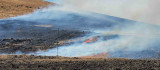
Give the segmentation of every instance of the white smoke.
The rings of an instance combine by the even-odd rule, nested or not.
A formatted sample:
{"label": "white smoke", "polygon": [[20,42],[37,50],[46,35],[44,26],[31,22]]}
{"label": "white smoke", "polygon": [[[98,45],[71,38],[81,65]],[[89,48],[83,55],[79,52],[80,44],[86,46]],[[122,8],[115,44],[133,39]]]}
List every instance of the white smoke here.
{"label": "white smoke", "polygon": [[154,24],[156,24],[160,25],[160,19],[159,21],[160,16],[159,12],[160,12],[159,8],[160,4],[160,1],[158,0],[63,0],[61,3],[66,6],[73,7],[84,10],[88,11],[93,12],[101,13],[109,15],[114,16],[130,19],[143,22]]}
{"label": "white smoke", "polygon": [[[105,29],[98,31],[95,29],[96,30],[91,30],[95,33],[99,35],[98,36],[116,35],[117,35],[120,37],[107,40],[102,40],[102,39],[95,41],[97,42],[89,43],[77,43],[71,44],[73,45],[59,47],[59,55],[62,56],[72,57],[79,56],[87,56],[94,55],[106,52],[107,53],[114,53],[109,55],[114,57],[118,57],[117,55],[115,56],[114,52],[121,51],[123,51],[127,53],[130,52],[134,52],[131,54],[147,50],[150,50],[150,48],[155,49],[154,47],[159,47],[155,45],[159,45],[160,41],[160,36],[159,28],[155,28],[155,27],[148,24],[136,23],[138,24],[130,24],[132,25],[122,27],[122,29],[118,29],[106,30]],[[56,55],[57,49],[55,48],[50,50],[48,50],[47,52],[43,52],[37,54],[39,55]],[[91,36],[84,37],[87,39],[93,36],[96,36],[93,34],[91,34]],[[124,55],[121,53],[119,53],[119,55]],[[134,58],[137,56],[132,56],[133,59]],[[123,56],[124,59],[127,56]],[[148,55],[146,54],[140,54],[143,55]],[[146,58],[147,57],[142,57],[142,58]],[[141,57],[137,57],[138,58],[140,58]],[[131,58],[131,57],[127,57],[130,58]],[[154,53],[153,54],[154,56]]]}
{"label": "white smoke", "polygon": [[[90,37],[95,36],[94,34],[98,36],[117,35],[120,37],[116,38],[115,38],[107,40],[103,40],[101,39],[93,43],[89,43],[89,44],[85,43],[81,43],[75,42],[74,44],[66,46],[59,47],[59,55],[62,56],[86,56],[93,55],[105,52],[109,53],[113,53],[119,51],[128,51],[139,52],[150,49],[151,48],[158,47],[160,42],[160,34],[159,29],[160,27],[158,25],[154,25],[142,23],[140,23],[122,19],[110,17],[105,15],[101,16],[104,14],[121,17],[130,19],[143,21],[146,22],[151,22],[150,17],[151,18],[155,20],[152,21],[154,23],[158,22],[157,18],[158,16],[154,18],[153,16],[159,12],[155,11],[156,7],[154,8],[150,8],[155,6],[151,5],[155,3],[148,0],[114,0],[116,1],[110,0],[62,0],[62,1],[58,3],[61,5],[55,6],[51,6],[51,7],[35,11],[34,13],[17,17],[10,19],[22,20],[26,20],[38,22],[43,22],[43,24],[51,23],[53,26],[57,23],[55,21],[55,23],[48,21],[49,20],[61,20],[61,22],[58,22],[58,26],[59,25],[63,26],[63,24],[71,26],[69,28],[73,27],[84,28],[81,26],[74,26],[77,24],[82,25],[80,24],[89,25],[85,27],[90,31],[90,32],[95,33],[90,35],[91,36],[85,36],[86,39]],[[57,49],[54,48],[49,50],[46,52],[42,52],[36,54],[38,55],[56,55],[56,53]],[[67,13],[75,13],[73,14],[79,15],[80,18],[75,19],[73,16]],[[114,26],[106,27],[107,24],[114,24]],[[92,19],[84,19],[82,20],[80,19],[85,17],[88,17]],[[71,23],[77,21],[79,21],[77,20],[81,20],[79,23]],[[97,15],[97,13],[100,13],[101,15]],[[154,11],[156,13],[153,13],[153,9]],[[95,13],[90,13],[92,12],[97,12]],[[68,21],[66,22],[68,23],[64,22],[63,21]],[[47,21],[43,20],[47,19]],[[94,27],[90,27],[93,26],[94,24]],[[121,53],[118,54],[121,55]],[[113,55],[115,54],[110,54]]]}

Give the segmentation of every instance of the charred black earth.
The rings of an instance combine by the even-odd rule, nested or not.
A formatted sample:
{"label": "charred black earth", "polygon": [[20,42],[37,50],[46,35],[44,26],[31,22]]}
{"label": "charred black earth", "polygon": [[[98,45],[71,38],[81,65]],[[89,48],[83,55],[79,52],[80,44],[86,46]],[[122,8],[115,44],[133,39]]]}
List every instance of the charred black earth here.
{"label": "charred black earth", "polygon": [[71,39],[77,37],[83,36],[85,33],[85,32],[77,30],[66,30],[58,28],[54,28],[54,26],[52,25],[41,25],[34,22],[30,22],[18,21],[14,20],[14,21],[9,20],[11,21],[1,21],[0,28],[0,53],[7,53],[11,54],[12,53],[17,53],[15,52],[19,51],[23,53],[35,52],[40,50],[43,51],[63,45],[67,45],[68,44],[59,43],[59,41],[62,41]]}

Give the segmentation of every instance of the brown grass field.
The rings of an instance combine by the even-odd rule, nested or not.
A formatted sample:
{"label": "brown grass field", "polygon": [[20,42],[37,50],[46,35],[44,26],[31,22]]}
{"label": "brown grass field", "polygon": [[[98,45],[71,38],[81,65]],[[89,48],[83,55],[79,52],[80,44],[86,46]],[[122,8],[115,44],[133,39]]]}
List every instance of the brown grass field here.
{"label": "brown grass field", "polygon": [[43,56],[25,55],[1,55],[0,58],[0,69],[3,70],[38,70],[36,69],[41,70],[159,70],[160,68],[160,60],[146,59],[131,59],[113,58],[106,59],[102,58],[86,58],[70,57],[65,57],[47,56]]}
{"label": "brown grass field", "polygon": [[49,4],[53,4],[54,3],[50,3],[42,0],[0,0],[0,19],[9,18],[10,17],[14,17],[20,15],[27,14],[32,12],[36,9],[38,9],[48,6]]}

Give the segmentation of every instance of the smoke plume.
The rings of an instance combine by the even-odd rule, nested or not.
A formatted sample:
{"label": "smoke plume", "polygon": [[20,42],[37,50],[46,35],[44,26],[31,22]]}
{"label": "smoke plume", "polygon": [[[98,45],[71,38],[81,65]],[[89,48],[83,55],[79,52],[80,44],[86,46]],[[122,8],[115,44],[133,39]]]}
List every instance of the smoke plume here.
{"label": "smoke plume", "polygon": [[[141,0],[109,0],[63,0],[56,6],[51,6],[47,8],[35,11],[34,13],[17,17],[13,18],[9,18],[12,20],[19,20],[32,21],[37,22],[42,25],[44,24],[48,24],[53,25],[53,26],[58,28],[67,30],[68,29],[72,30],[75,29],[82,31],[87,31],[91,33],[85,35],[85,36],[78,38],[79,40],[78,41],[74,41],[71,45],[63,46],[59,47],[58,51],[60,56],[66,56],[71,57],[80,56],[87,56],[99,54],[104,53],[108,53],[110,58],[111,57],[115,57],[134,58],[145,58],[149,57],[150,58],[155,57],[154,54],[159,55],[159,52],[157,52],[160,48],[158,48],[160,45],[160,34],[159,29],[160,29],[159,25],[152,25],[155,23],[156,24],[159,22],[158,9],[157,9],[159,1]],[[58,49],[54,48],[44,52],[36,53],[32,53],[30,54],[45,55],[56,55],[57,50]],[[93,37],[97,37],[97,40],[93,42],[89,43],[82,43],[86,40]],[[111,17],[115,16],[136,20],[141,21],[143,22],[138,22],[120,18],[115,17]],[[153,24],[141,23],[144,22],[153,23]],[[109,15],[113,15],[112,16],[107,16]]]}
{"label": "smoke plume", "polygon": [[159,21],[160,16],[159,11],[160,13],[160,6],[159,8],[160,4],[160,1],[158,0],[63,0],[62,3],[63,5],[73,7],[87,11],[101,13],[109,15],[114,16],[120,17],[133,20],[144,22],[153,24],[157,24],[160,25],[160,19]]}

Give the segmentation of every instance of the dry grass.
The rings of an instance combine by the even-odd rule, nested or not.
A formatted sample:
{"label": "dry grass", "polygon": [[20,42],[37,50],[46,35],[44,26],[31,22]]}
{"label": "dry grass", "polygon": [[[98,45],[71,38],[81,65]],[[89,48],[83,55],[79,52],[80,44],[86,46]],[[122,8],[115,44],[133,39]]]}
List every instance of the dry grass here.
{"label": "dry grass", "polygon": [[47,56],[43,56],[25,55],[0,55],[0,70],[38,70],[36,69],[41,70],[160,70],[160,60],[156,59],[157,60],[147,59],[149,60],[141,59],[128,59],[114,58],[110,59],[98,58],[86,58],[70,57],[63,57]]}
{"label": "dry grass", "polygon": [[37,0],[0,0],[0,19],[9,18],[10,17],[14,17],[20,15],[27,14],[32,12],[36,9],[40,9],[40,8],[48,6],[49,4],[53,4],[54,3],[45,2],[47,1]]}
{"label": "dry grass", "polygon": [[0,55],[0,59],[7,59],[8,57],[8,55]]}
{"label": "dry grass", "polygon": [[63,57],[57,56],[59,57],[55,56],[40,56],[40,57],[29,55],[0,55],[0,59],[11,59],[15,58],[22,59],[31,59],[32,58],[31,62],[32,61],[96,61],[109,60],[128,60],[130,59],[120,58],[91,58],[77,57]]}

